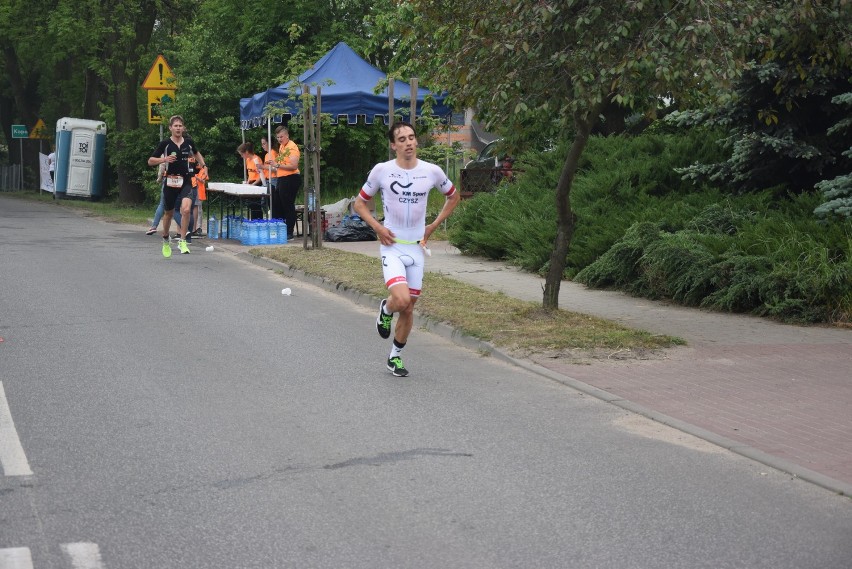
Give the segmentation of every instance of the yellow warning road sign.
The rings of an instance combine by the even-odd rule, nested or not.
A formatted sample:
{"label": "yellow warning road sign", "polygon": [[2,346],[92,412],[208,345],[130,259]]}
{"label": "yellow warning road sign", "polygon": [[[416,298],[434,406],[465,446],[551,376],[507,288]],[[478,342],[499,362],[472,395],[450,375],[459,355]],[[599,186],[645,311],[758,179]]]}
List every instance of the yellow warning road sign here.
{"label": "yellow warning road sign", "polygon": [[46,131],[46,125],[42,119],[38,119],[37,123],[33,127],[29,134],[29,139],[49,139],[48,133]]}
{"label": "yellow warning road sign", "polygon": [[164,105],[175,100],[175,89],[168,89],[156,90],[150,89],[147,91],[148,97],[147,106],[148,122],[151,124],[162,124],[163,120],[160,109]]}
{"label": "yellow warning road sign", "polygon": [[177,88],[175,75],[162,55],[158,55],[155,60],[142,85],[143,89],[173,90]]}

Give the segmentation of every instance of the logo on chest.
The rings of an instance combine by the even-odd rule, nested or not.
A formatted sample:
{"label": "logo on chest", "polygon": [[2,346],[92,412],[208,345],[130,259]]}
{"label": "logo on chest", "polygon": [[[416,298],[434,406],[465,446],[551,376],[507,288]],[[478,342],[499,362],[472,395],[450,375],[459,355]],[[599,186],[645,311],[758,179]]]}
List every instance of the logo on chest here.
{"label": "logo on chest", "polygon": [[396,188],[406,189],[411,187],[413,184],[413,182],[406,185],[403,184],[397,181],[393,181],[390,185],[390,191],[394,193],[395,194],[399,195],[400,192],[395,189]]}

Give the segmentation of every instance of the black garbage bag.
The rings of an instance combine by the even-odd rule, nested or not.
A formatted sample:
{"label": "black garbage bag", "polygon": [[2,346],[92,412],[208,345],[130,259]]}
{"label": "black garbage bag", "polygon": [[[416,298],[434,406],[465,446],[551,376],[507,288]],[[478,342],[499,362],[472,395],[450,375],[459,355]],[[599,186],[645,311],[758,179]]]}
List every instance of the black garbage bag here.
{"label": "black garbage bag", "polygon": [[339,226],[329,228],[324,234],[324,240],[330,242],[377,241],[377,236],[374,230],[365,222],[359,219],[355,220],[347,219],[342,222]]}

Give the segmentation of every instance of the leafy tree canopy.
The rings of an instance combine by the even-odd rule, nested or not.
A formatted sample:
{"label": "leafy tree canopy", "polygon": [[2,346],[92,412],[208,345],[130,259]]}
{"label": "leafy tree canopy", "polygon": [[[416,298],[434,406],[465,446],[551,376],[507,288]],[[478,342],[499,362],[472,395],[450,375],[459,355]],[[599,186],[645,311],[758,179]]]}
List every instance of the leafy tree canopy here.
{"label": "leafy tree canopy", "polygon": [[706,124],[723,126],[730,132],[723,142],[732,155],[726,161],[712,164],[696,164],[682,171],[691,179],[716,183],[734,192],[757,191],[773,187],[797,192],[812,191],[816,183],[852,171],[852,161],[845,152],[852,144],[852,129],[833,126],[848,116],[848,107],[831,101],[852,88],[852,7],[841,1],[828,2],[790,2],[787,13],[779,9],[768,21],[768,33],[750,54],[754,63],[735,84],[732,98],[725,104],[701,110],[674,114],[668,119],[685,124]]}
{"label": "leafy tree canopy", "polygon": [[412,68],[421,71],[427,79],[451,91],[458,106],[475,107],[490,126],[500,125],[507,136],[517,140],[523,131],[574,136],[554,193],[558,228],[545,285],[543,306],[550,309],[558,307],[558,292],[575,223],[569,193],[586,142],[600,115],[611,105],[621,105],[652,115],[665,97],[691,105],[707,101],[734,80],[743,68],[742,50],[755,39],[764,3],[754,0],[733,2],[706,0],[507,0],[498,11],[493,6],[472,0],[411,0],[401,3],[400,21],[410,22],[399,57],[410,59]]}

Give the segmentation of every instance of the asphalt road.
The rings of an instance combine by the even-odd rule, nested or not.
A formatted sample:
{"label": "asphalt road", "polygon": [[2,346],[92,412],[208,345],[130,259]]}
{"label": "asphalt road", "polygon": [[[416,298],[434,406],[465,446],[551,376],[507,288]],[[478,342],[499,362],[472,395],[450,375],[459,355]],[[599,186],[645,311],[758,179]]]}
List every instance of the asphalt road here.
{"label": "asphalt road", "polygon": [[394,379],[384,367],[389,345],[375,334],[374,314],[340,297],[242,261],[224,250],[209,252],[197,241],[192,254],[163,259],[158,238],[143,235],[144,228],[105,223],[56,206],[0,198],[0,568],[497,568],[849,568],[852,557],[852,504],[850,500],[591,398],[562,385],[453,345],[443,338],[415,329],[403,356],[412,376]]}

